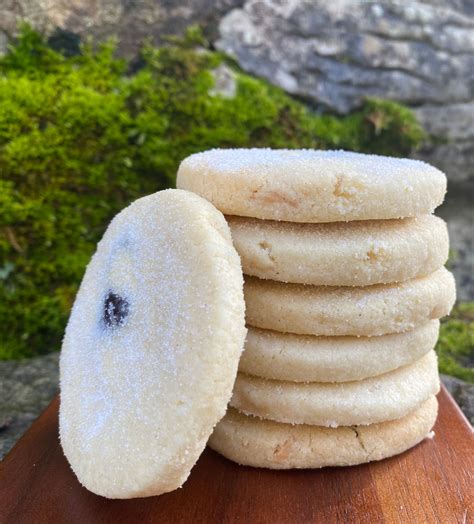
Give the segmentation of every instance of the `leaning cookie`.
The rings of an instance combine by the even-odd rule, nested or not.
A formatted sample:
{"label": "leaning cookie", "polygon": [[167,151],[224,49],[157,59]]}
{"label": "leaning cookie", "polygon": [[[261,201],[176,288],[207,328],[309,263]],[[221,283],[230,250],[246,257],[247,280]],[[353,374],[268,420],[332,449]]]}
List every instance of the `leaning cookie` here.
{"label": "leaning cookie", "polygon": [[245,274],[278,281],[316,285],[345,286],[363,286],[382,283],[393,283],[427,275],[443,266],[448,256],[449,244],[447,228],[443,220],[432,215],[425,215],[420,217],[397,220],[344,222],[324,224],[306,224],[270,221],[232,216],[227,217],[235,247],[241,258],[243,270]]}
{"label": "leaning cookie", "polygon": [[277,380],[300,382],[345,382],[359,380],[385,373],[414,362],[434,348],[438,337],[439,320],[432,320],[410,331],[399,333],[369,337],[340,336],[332,337],[305,335],[298,335],[249,327],[245,344],[245,349],[239,363],[239,371],[259,377]]}
{"label": "leaning cookie", "polygon": [[210,201],[225,214],[252,217],[263,219],[310,223],[409,217],[432,213],[443,201],[446,190],[446,177],[441,171],[421,161],[341,151],[248,149],[216,149],[188,156],[180,165],[177,177],[177,187],[195,192]]}
{"label": "leaning cookie", "polygon": [[209,441],[209,446],[227,458],[242,465],[275,469],[310,468],[319,468],[329,466],[349,466],[379,460],[399,454],[416,445],[426,437],[435,423],[438,405],[435,397],[431,396],[413,411],[401,418],[391,421],[362,426],[331,428],[317,426],[284,424],[245,415],[234,409],[229,409],[226,415],[216,427]]}
{"label": "leaning cookie", "polygon": [[398,284],[378,285],[359,287],[332,287],[288,284],[246,276],[244,288],[247,322],[250,326],[290,333],[332,336],[342,335],[371,336],[408,331],[431,320],[441,318],[449,313],[454,303],[456,292],[454,278],[444,267],[427,276],[406,281]]}
{"label": "leaning cookie", "polygon": [[263,379],[239,373],[236,380],[230,405],[244,413],[284,423],[317,425],[331,427],[376,423],[402,417],[417,407],[431,395],[436,394],[440,389],[436,354],[432,351],[414,363],[385,374],[358,381],[339,383],[298,383]]}
{"label": "leaning cookie", "polygon": [[61,356],[60,437],[63,450],[78,480],[93,493],[112,498],[144,497],[168,492],[182,485],[202,451],[213,428],[224,414],[230,397],[245,336],[243,282],[239,258],[232,244],[229,230],[224,218],[211,204],[194,194],[178,190],[167,190],[138,200],[116,216],[109,226],[88,267],[75,301],[64,339]]}

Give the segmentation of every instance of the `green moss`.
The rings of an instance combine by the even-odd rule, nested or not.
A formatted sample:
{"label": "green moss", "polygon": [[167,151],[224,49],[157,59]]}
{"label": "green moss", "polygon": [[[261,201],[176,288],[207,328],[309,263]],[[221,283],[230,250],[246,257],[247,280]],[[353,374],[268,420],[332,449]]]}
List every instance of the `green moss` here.
{"label": "green moss", "polygon": [[436,349],[439,359],[439,364],[440,372],[460,378],[474,384],[474,302],[467,302],[456,306],[448,319],[444,320],[441,325],[439,340]]}
{"label": "green moss", "polygon": [[339,148],[404,156],[418,145],[422,136],[421,128],[408,110],[392,102],[368,100],[362,109],[345,117],[313,114],[302,104],[285,95],[282,91],[236,70],[237,94],[231,99],[209,94],[215,83],[212,71],[226,58],[208,49],[198,30],[192,29],[184,41],[172,40],[168,46],[157,49],[145,47],[138,66],[114,57],[114,45],[108,42],[95,50],[85,45],[78,56],[75,52],[64,56],[48,47],[40,35],[24,26],[20,37],[0,63],[0,324],[0,359],[25,357],[58,349],[73,299],[87,262],[111,217],[131,201],[144,194],[174,185],[176,169],[181,159],[194,152],[214,147],[248,146]]}

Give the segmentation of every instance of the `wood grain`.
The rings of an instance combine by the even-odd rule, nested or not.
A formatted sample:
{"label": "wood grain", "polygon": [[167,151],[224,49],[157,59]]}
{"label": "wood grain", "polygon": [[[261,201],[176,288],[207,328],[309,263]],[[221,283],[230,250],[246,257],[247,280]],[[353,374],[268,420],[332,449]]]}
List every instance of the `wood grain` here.
{"label": "wood grain", "polygon": [[122,522],[159,523],[304,523],[308,522],[337,523],[473,523],[472,486],[469,477],[473,470],[473,436],[471,427],[447,392],[443,390],[439,395],[440,413],[435,429],[436,435],[433,440],[427,439],[415,448],[397,457],[376,463],[348,468],[278,472],[238,466],[208,449],[203,454],[184,487],[172,493],[153,498],[129,500],[108,500],[94,495],[80,486],[62,453],[58,440],[58,399],[55,399],[0,465],[0,524],[43,523],[118,523]]}

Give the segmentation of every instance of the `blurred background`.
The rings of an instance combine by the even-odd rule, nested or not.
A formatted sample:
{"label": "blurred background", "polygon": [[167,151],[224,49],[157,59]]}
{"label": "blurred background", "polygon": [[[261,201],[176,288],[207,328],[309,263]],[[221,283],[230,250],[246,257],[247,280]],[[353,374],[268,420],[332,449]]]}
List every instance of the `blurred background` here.
{"label": "blurred background", "polygon": [[214,147],[272,147],[342,149],[424,159],[443,170],[449,178],[447,202],[436,212],[448,221],[452,247],[449,265],[457,278],[458,304],[450,318],[444,321],[437,349],[444,380],[472,421],[474,409],[474,277],[473,273],[474,107],[474,4],[466,0],[383,1],[261,0],[0,0],[0,335],[0,456],[57,390],[57,353],[72,302],[86,265],[109,220],[119,210],[139,196],[174,185],[177,165],[188,154]]}

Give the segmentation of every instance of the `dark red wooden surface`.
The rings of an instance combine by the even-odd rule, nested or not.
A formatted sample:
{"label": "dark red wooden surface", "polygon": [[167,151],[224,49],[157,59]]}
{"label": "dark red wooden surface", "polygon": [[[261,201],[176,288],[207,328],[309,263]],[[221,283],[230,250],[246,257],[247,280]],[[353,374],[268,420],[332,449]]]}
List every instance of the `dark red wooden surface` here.
{"label": "dark red wooden surface", "polygon": [[474,489],[469,477],[473,470],[473,430],[450,396],[444,390],[439,394],[440,412],[433,440],[427,439],[415,448],[397,457],[380,462],[348,468],[331,468],[301,471],[272,471],[238,466],[208,449],[202,456],[182,489],[158,497],[130,500],[108,500],[94,495],[81,487],[67,464],[58,441],[58,402],[56,398],[0,465],[0,523],[118,523],[122,522],[193,523],[290,523],[294,522],[421,523],[463,523],[474,522],[472,502]]}

